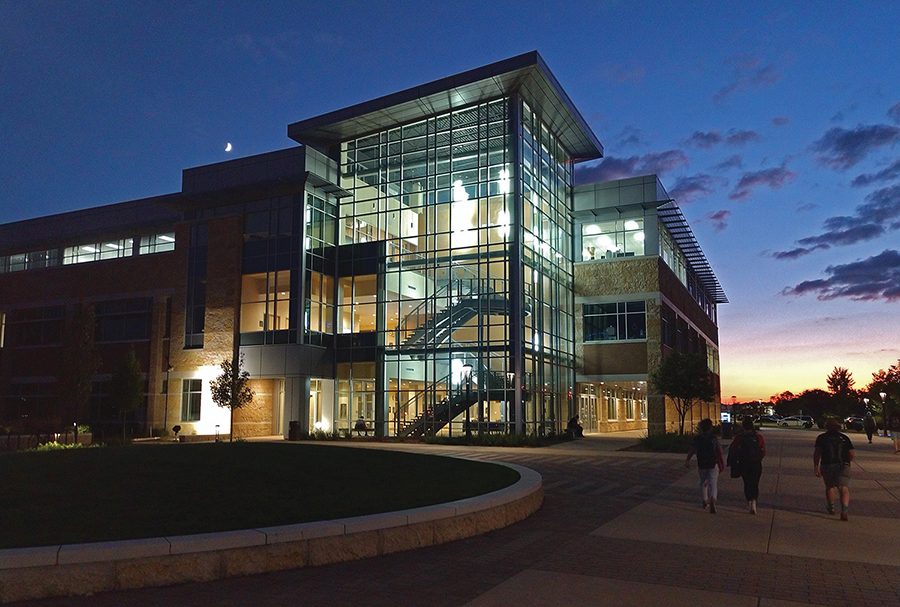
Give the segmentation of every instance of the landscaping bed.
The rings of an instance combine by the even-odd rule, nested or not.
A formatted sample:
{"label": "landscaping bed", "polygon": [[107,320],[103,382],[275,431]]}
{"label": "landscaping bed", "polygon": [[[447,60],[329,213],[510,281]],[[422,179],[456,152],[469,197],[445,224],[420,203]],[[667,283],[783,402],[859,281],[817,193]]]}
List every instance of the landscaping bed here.
{"label": "landscaping bed", "polygon": [[254,443],[180,444],[12,453],[0,454],[0,520],[4,521],[4,532],[0,536],[0,548],[61,544],[178,535],[270,526],[363,515],[412,508],[467,498],[499,489],[518,481],[518,473],[508,468],[492,464],[418,454],[310,445]]}

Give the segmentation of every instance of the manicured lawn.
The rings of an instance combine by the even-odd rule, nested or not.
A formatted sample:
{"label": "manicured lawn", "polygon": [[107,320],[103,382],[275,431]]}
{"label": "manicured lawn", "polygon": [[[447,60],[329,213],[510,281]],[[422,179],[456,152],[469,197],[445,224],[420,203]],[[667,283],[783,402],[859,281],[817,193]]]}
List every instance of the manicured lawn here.
{"label": "manicured lawn", "polygon": [[403,509],[465,498],[499,489],[518,481],[518,473],[501,466],[442,457],[375,450],[296,444],[228,443],[192,445],[182,444],[0,454],[0,548],[59,544],[199,533],[323,520]]}

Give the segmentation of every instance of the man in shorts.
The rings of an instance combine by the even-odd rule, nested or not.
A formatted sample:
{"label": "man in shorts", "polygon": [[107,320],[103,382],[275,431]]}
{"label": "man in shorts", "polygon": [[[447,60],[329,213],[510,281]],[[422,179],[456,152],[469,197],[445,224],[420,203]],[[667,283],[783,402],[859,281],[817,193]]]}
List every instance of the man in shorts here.
{"label": "man in shorts", "polygon": [[854,458],[854,450],[850,437],[840,432],[840,423],[834,419],[828,419],[825,424],[826,432],[819,435],[816,440],[814,454],[814,468],[816,476],[823,478],[826,492],[827,510],[829,514],[834,514],[835,510],[834,504],[835,494],[839,492],[841,503],[841,520],[847,522],[850,496],[849,487],[851,462]]}

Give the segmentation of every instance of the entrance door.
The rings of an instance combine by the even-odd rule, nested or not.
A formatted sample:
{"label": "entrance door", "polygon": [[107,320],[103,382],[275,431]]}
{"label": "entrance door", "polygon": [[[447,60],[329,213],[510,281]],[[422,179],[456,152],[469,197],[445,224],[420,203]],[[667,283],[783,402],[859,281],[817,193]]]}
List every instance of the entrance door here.
{"label": "entrance door", "polygon": [[579,394],[579,411],[580,421],[585,431],[596,432],[598,428],[597,425],[598,418],[597,411],[597,396],[592,394]]}

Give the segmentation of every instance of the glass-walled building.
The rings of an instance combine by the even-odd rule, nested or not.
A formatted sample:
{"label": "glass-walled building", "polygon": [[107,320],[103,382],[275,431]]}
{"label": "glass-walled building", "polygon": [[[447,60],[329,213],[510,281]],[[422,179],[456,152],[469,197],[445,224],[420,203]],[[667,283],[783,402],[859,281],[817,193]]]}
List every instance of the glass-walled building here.
{"label": "glass-walled building", "polygon": [[[574,386],[574,325],[572,287],[572,177],[574,161],[600,157],[601,146],[537,54],[533,53],[290,126],[291,137],[326,154],[338,164],[340,195],[334,208],[335,273],[331,282],[313,272],[309,336],[332,331],[335,347],[334,407],[309,418],[313,428],[352,432],[359,425],[380,435],[417,436],[434,433],[497,432],[558,433],[570,410]],[[320,297],[333,311],[333,331],[323,329]]]}
{"label": "glass-walled building", "polygon": [[[603,184],[573,185],[575,165],[602,157],[602,146],[538,54],[532,52],[289,125],[291,148],[184,170],[181,192],[0,226],[0,419],[35,419],[30,410],[69,426],[87,416],[66,403],[62,370],[47,361],[72,359],[66,340],[79,318],[91,318],[95,345],[107,362],[134,348],[146,379],[146,405],[132,422],[148,435],[169,432],[178,425],[182,436],[339,434],[411,437],[488,433],[556,434],[576,412],[588,430],[660,429],[668,423],[666,410],[647,384],[648,374],[668,350],[706,350],[713,372],[718,373],[716,307],[725,298],[680,212],[654,176]],[[235,412],[234,421],[211,401],[210,383],[223,359],[242,360],[257,396],[253,405]],[[99,373],[90,410],[100,411],[109,377]]]}

